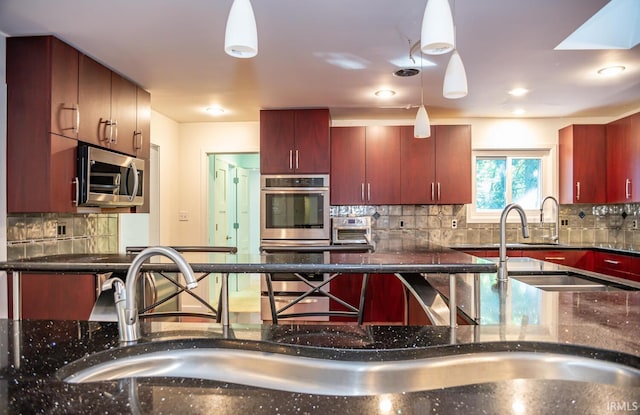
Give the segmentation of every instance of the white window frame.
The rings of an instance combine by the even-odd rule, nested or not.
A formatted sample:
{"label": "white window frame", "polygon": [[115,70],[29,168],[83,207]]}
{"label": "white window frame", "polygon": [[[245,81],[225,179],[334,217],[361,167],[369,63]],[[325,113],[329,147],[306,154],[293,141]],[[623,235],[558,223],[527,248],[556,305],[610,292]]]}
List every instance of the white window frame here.
{"label": "white window frame", "polygon": [[[476,207],[476,161],[478,157],[487,158],[502,158],[506,157],[515,158],[540,158],[542,172],[540,177],[541,183],[541,202],[546,196],[555,194],[554,178],[557,170],[554,166],[555,152],[553,148],[537,148],[533,149],[499,150],[488,149],[472,150],[472,202],[467,205],[467,223],[497,223],[500,221],[501,211],[490,212],[482,211],[478,211]],[[539,208],[525,210],[527,216],[527,220],[533,223],[539,222],[540,218],[540,213]],[[545,221],[553,221],[554,212],[549,209],[545,208]],[[508,217],[507,222],[519,222],[519,216],[516,214]],[[510,177],[508,177],[507,186],[510,192]]]}

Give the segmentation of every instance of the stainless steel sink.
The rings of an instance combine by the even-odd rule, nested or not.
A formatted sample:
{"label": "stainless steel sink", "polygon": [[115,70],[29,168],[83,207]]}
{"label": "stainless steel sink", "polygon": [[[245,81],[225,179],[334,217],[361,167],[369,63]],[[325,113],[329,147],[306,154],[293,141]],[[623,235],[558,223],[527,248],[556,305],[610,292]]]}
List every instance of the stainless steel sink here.
{"label": "stainless steel sink", "polygon": [[297,393],[344,396],[359,396],[420,391],[476,384],[522,379],[539,379],[571,381],[636,387],[640,387],[640,370],[631,366],[569,354],[526,351],[477,352],[415,359],[371,361],[335,360],[260,351],[210,347],[206,348],[185,347],[181,349],[143,351],[131,354],[115,355],[113,349],[92,355],[89,366],[86,360],[79,360],[60,369],[58,377],[69,383],[84,383],[144,377],[175,377],[204,379]]}
{"label": "stainless steel sink", "polygon": [[541,275],[511,275],[510,278],[520,281],[546,291],[609,291],[632,290],[637,290],[633,287],[623,286],[619,284],[614,284],[604,281],[593,279],[584,278],[577,275],[569,274],[543,274]]}

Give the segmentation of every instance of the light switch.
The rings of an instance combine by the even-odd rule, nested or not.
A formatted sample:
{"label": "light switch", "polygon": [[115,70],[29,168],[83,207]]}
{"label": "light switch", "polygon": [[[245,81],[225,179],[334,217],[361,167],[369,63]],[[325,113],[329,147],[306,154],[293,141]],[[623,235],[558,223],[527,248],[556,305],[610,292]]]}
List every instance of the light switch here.
{"label": "light switch", "polygon": [[188,221],[189,219],[189,215],[188,211],[179,211],[179,221]]}

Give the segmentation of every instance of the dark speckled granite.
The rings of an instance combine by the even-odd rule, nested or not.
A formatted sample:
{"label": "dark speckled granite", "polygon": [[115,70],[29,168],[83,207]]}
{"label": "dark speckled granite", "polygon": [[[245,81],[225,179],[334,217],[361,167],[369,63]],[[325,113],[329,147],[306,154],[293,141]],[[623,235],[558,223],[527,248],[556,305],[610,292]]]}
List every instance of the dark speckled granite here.
{"label": "dark speckled granite", "polygon": [[144,378],[86,384],[67,384],[58,379],[56,371],[68,363],[92,353],[116,349],[121,353],[133,353],[138,348],[165,348],[167,344],[201,344],[246,348],[276,353],[289,353],[336,359],[394,359],[468,353],[476,351],[511,351],[560,352],[613,361],[640,368],[640,357],[614,351],[536,341],[482,341],[477,327],[461,326],[453,331],[447,327],[349,326],[319,325],[241,326],[233,328],[225,339],[220,325],[200,323],[149,323],[144,325],[145,342],[132,347],[117,349],[117,329],[114,323],[63,321],[29,321],[15,322],[3,320],[0,324],[2,339],[0,346],[0,401],[8,414],[44,413],[49,414],[276,414],[359,414],[392,413],[398,414],[507,413],[526,413],[605,414],[616,405],[635,405],[640,397],[640,388],[551,380],[518,380],[418,392],[360,397],[324,396],[276,391],[217,382],[178,378]]}

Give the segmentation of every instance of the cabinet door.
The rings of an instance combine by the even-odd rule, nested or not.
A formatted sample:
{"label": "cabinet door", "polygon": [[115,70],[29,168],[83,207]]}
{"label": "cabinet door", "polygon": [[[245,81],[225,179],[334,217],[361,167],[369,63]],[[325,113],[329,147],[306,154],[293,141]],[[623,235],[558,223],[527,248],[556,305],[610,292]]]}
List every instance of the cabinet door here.
{"label": "cabinet door", "polygon": [[75,212],[73,180],[76,176],[77,140],[52,134],[40,140],[37,145],[29,146],[24,142],[20,145],[9,144],[7,154],[7,205],[8,213],[51,212]]}
{"label": "cabinet door", "polygon": [[[404,323],[405,302],[404,285],[392,274],[370,274],[365,299],[364,322],[371,323]],[[362,284],[362,274],[344,274],[337,277],[331,284],[331,292],[339,298],[359,308],[359,302]],[[329,308],[333,311],[347,311],[345,307],[331,299]],[[331,316],[330,321],[355,321],[354,318]]]}
{"label": "cabinet door", "polygon": [[636,169],[633,165],[634,158],[638,158],[638,139],[632,140],[632,117],[626,117],[621,119],[614,121],[606,125],[606,197],[607,203],[620,203],[635,202],[640,200],[640,194],[638,191],[634,192],[634,187],[639,185],[640,177],[633,177],[633,173]]}
{"label": "cabinet door", "polygon": [[137,86],[136,97],[136,127],[135,142],[134,146],[136,150],[135,157],[142,158],[148,160],[150,157],[150,133],[151,103],[150,93]]}
{"label": "cabinet door", "polygon": [[606,203],[606,181],[605,177],[606,163],[606,148],[605,125],[571,125],[559,130],[559,169],[560,203],[564,204],[575,203]]}
{"label": "cabinet door", "polygon": [[79,54],[75,49],[55,38],[49,37],[51,48],[51,119],[50,132],[56,134],[72,138],[77,138],[80,115],[78,105],[78,76]]}
{"label": "cabinet door", "polygon": [[88,320],[96,300],[96,275],[54,274],[22,274],[22,315],[24,319],[63,320]]}
{"label": "cabinet door", "polygon": [[537,259],[562,265],[572,267],[576,267],[585,261],[582,260],[588,252],[584,250],[533,250],[521,250],[521,256]]}
{"label": "cabinet door", "polygon": [[401,204],[430,204],[435,202],[435,129],[431,127],[431,137],[427,138],[414,138],[413,126],[404,126],[400,128],[401,140],[401,161],[400,165],[401,187]]}
{"label": "cabinet door", "polygon": [[295,133],[294,166],[296,173],[315,174],[329,174],[330,170],[330,136],[329,132],[330,126],[330,119],[328,109],[313,109],[311,110],[299,110],[295,112],[294,119],[295,123],[294,128]]}
{"label": "cabinet door", "polygon": [[435,149],[436,157],[436,179],[435,190],[437,202],[441,204],[462,204],[471,203],[471,127],[467,125],[458,125],[454,126],[435,126],[436,145]]}
{"label": "cabinet door", "polygon": [[331,168],[330,199],[331,205],[341,205],[360,204],[365,203],[365,127],[333,127],[331,130]]}
{"label": "cabinet door", "polygon": [[137,106],[137,86],[118,74],[111,72],[111,119],[114,127],[111,141],[107,144],[110,148],[126,154],[136,155],[135,141]]}
{"label": "cabinet door", "polygon": [[262,174],[271,174],[294,173],[294,168],[295,126],[294,120],[295,110],[264,110],[260,112],[260,170]]}
{"label": "cabinet door", "polygon": [[365,197],[368,204],[401,204],[400,175],[400,127],[378,126],[368,126],[366,130],[365,163],[366,180],[365,189]]}
{"label": "cabinet door", "polygon": [[107,68],[85,55],[80,55],[79,68],[79,103],[81,114],[78,139],[95,145],[106,146],[109,136],[109,125],[111,113],[111,71]]}

